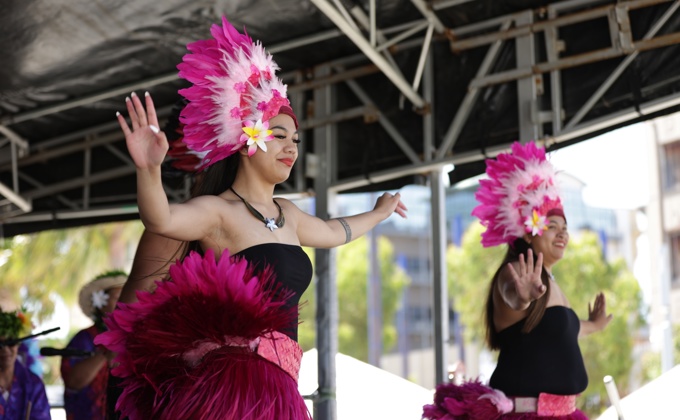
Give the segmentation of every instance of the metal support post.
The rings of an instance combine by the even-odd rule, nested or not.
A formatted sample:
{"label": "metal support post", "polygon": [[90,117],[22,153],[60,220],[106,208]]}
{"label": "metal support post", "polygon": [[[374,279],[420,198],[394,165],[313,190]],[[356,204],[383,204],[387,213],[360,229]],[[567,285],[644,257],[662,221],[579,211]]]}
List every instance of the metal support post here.
{"label": "metal support post", "polygon": [[[337,288],[335,266],[335,252],[329,249],[315,249],[316,290],[316,344],[318,355],[318,391],[317,398],[314,402],[314,420],[335,420],[337,416],[337,403],[335,395],[336,383],[336,366],[335,359],[338,347],[337,337],[338,315]],[[333,147],[337,145],[336,125],[324,125],[314,129],[314,148],[319,164],[319,170],[315,180],[316,202],[316,216],[326,220],[335,212],[334,193],[329,191],[329,186],[335,176],[334,158]],[[314,105],[316,118],[328,116],[334,111],[334,86],[327,86],[314,90]],[[317,71],[317,76],[326,76],[331,73],[329,67],[320,67]]]}
{"label": "metal support post", "polygon": [[447,354],[449,338],[448,295],[445,254],[446,250],[445,192],[443,180],[444,172],[442,168],[430,172],[431,199],[431,213],[432,253],[433,295],[433,316],[435,363],[435,384],[443,383],[448,377],[448,365]]}
{"label": "metal support post", "polygon": [[[537,117],[539,112],[537,99],[538,95],[537,87],[539,78],[543,79],[541,74],[519,79],[517,80],[519,129],[519,139],[522,143],[543,138],[542,125]],[[530,33],[516,38],[516,59],[518,68],[531,67],[536,64],[534,34]],[[530,25],[533,21],[533,15],[532,11],[528,11],[519,15],[516,20],[517,26]]]}

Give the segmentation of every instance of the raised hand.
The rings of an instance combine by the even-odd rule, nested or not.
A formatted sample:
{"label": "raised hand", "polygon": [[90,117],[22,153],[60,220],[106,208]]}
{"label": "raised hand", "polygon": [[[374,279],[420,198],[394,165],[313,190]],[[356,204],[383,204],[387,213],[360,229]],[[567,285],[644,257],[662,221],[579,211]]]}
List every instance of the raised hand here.
{"label": "raised hand", "polygon": [[524,254],[520,254],[517,271],[512,264],[508,264],[508,268],[510,273],[512,284],[516,292],[519,307],[525,307],[533,301],[544,295],[547,289],[541,280],[541,275],[543,264],[543,254],[539,253],[534,265],[533,249],[529,249],[527,253],[526,262],[525,261]]}
{"label": "raised hand", "polygon": [[588,319],[594,326],[596,331],[604,329],[612,319],[613,315],[612,314],[606,315],[606,302],[604,294],[601,291],[596,297],[593,305],[591,306],[590,301],[588,304]]}
{"label": "raised hand", "polygon": [[126,106],[131,122],[132,128],[129,127],[123,115],[117,112],[117,118],[125,137],[128,150],[137,168],[142,169],[148,169],[160,166],[166,155],[168,148],[168,143],[165,135],[159,128],[158,120],[153,102],[148,92],[145,95],[146,109],[137,95],[133,92],[130,98],[126,98]]}
{"label": "raised hand", "polygon": [[407,218],[406,212],[408,211],[405,205],[401,202],[400,197],[400,192],[393,195],[389,193],[383,193],[378,199],[374,207],[374,211],[384,214],[384,220],[388,217],[393,213],[398,213],[402,218]]}

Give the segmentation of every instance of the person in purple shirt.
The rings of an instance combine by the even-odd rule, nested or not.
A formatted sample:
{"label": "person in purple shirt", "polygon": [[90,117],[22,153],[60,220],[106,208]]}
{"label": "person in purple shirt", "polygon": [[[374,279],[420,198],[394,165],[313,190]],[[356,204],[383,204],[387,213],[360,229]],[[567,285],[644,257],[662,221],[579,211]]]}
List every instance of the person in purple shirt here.
{"label": "person in purple shirt", "polygon": [[80,350],[91,355],[82,357],[62,357],[61,374],[65,384],[64,399],[64,406],[68,420],[104,420],[106,416],[106,389],[109,373],[108,365],[114,355],[103,347],[99,347],[94,344],[94,338],[100,333],[106,330],[103,320],[104,316],[114,309],[128,275],[122,271],[112,271],[102,274],[83,287],[79,294],[79,303],[83,312],[94,321],[93,325],[78,332],[67,345],[68,349]]}
{"label": "person in purple shirt", "polygon": [[22,310],[17,309],[4,300],[0,305],[0,420],[51,420],[50,408],[47,398],[44,384],[40,378],[33,373],[18,360],[18,354],[19,342],[15,339],[29,335],[32,327],[29,315]]}

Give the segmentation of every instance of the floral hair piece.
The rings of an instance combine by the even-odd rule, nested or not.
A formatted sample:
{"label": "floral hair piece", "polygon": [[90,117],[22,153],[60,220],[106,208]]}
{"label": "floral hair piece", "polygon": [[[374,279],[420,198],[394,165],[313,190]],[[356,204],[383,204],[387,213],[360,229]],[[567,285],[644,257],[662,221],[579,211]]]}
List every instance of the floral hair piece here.
{"label": "floral hair piece", "polygon": [[511,147],[511,153],[500,153],[495,160],[490,159],[486,160],[486,173],[490,179],[481,180],[475,197],[479,203],[472,212],[487,229],[482,235],[482,244],[486,247],[512,243],[516,239],[529,233],[534,236],[541,235],[547,228],[547,217],[554,215],[565,216],[555,179],[556,172],[551,163],[547,161],[544,148],[538,147],[532,141],[523,145],[516,141]]}
{"label": "floral hair piece", "polygon": [[246,34],[240,33],[222,16],[222,26],[214,25],[210,28],[213,39],[201,40],[186,45],[189,51],[178,66],[179,76],[192,83],[191,87],[178,91],[188,102],[181,112],[180,120],[183,124],[183,141],[187,147],[201,157],[199,171],[231,155],[243,147],[248,147],[248,155],[254,154],[258,147],[266,152],[265,142],[272,140],[271,132],[268,128],[268,120],[281,113],[293,114],[286,96],[287,87],[274,73],[280,68],[259,42],[255,42]]}
{"label": "floral hair piece", "polygon": [[0,311],[0,337],[7,339],[14,339],[29,335],[33,329],[33,325],[31,319],[31,315],[23,308],[18,310],[7,312]]}

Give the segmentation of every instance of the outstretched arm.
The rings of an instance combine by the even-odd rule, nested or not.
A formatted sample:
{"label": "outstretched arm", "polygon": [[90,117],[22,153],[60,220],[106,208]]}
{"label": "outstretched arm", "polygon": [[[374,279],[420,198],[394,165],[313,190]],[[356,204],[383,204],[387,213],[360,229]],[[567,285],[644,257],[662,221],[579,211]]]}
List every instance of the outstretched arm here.
{"label": "outstretched arm", "polygon": [[301,245],[319,248],[332,248],[349,242],[363,235],[382,221],[389,217],[392,213],[396,213],[405,219],[407,209],[400,199],[400,193],[394,194],[386,193],[379,197],[373,210],[361,214],[328,220],[323,220],[300,211],[298,217],[297,232]]}
{"label": "outstretched arm", "polygon": [[[191,200],[187,203],[170,205],[162,185],[161,166],[168,150],[168,144],[165,134],[160,130],[157,116],[151,96],[146,92],[145,97],[145,107],[139,97],[133,93],[130,98],[126,98],[126,106],[131,122],[131,128],[121,114],[117,114],[118,121],[125,135],[127,147],[137,169],[137,198],[141,220],[149,231],[179,240],[196,240],[204,238],[213,226],[218,223],[219,214],[207,210],[212,206],[206,205],[211,199]],[[195,217],[198,213],[202,217]]]}
{"label": "outstretched arm", "polygon": [[594,305],[588,304],[588,320],[581,320],[580,325],[579,338],[604,329],[613,318],[612,314],[606,315],[606,302],[604,294],[601,292],[596,296]]}

